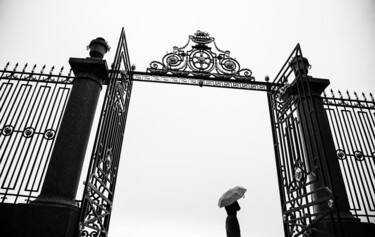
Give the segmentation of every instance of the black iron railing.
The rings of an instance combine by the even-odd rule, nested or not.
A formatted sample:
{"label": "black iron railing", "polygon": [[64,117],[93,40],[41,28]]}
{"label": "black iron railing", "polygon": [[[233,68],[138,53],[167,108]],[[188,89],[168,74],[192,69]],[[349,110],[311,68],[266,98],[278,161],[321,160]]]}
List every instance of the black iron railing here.
{"label": "black iron railing", "polygon": [[70,73],[66,76],[62,75],[63,69],[62,67],[58,74],[54,74],[54,66],[49,72],[45,73],[45,66],[43,66],[40,72],[35,73],[36,65],[29,71],[27,71],[27,63],[22,70],[18,70],[18,63],[12,70],[8,70],[9,62],[2,71],[0,69],[0,203],[28,203],[36,198],[40,191],[44,178],[53,146],[67,101],[68,100],[74,77]]}
{"label": "black iron railing", "polygon": [[336,159],[339,159],[340,165],[349,199],[352,214],[359,218],[364,222],[370,222],[375,223],[375,100],[371,93],[368,98],[362,92],[361,99],[355,91],[352,97],[347,91],[345,98],[339,90],[336,96],[331,89],[329,97],[324,92],[324,104],[329,120],[334,139],[337,155]]}

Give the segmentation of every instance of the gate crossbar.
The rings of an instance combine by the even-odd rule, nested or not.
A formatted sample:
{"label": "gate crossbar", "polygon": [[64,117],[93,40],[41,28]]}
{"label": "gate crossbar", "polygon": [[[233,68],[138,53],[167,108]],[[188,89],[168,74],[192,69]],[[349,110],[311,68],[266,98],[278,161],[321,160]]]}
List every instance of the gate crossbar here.
{"label": "gate crossbar", "polygon": [[213,79],[205,77],[193,76],[183,76],[179,77],[174,75],[170,75],[166,74],[160,75],[156,73],[143,72],[131,71],[132,81],[154,82],[159,83],[177,84],[188,85],[193,85],[203,87],[203,86],[212,87],[226,88],[237,89],[254,90],[261,91],[268,91],[268,89],[273,83],[255,81],[239,80],[238,79],[234,80],[217,79],[217,78]]}

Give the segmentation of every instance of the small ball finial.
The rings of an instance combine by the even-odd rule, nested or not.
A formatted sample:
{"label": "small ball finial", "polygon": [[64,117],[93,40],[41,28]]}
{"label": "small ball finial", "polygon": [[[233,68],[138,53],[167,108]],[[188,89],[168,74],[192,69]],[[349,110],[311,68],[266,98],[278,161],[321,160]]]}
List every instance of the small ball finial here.
{"label": "small ball finial", "polygon": [[269,79],[269,75],[265,75],[265,81],[268,82],[269,82],[270,78]]}

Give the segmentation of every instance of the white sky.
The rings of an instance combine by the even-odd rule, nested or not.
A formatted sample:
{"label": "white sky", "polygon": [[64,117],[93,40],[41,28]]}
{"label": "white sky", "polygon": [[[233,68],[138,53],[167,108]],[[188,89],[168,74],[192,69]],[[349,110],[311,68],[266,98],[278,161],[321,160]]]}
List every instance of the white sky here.
{"label": "white sky", "polygon": [[[125,27],[131,62],[137,65],[137,71],[145,71],[151,61],[160,59],[175,46],[184,46],[189,36],[197,30],[207,31],[214,37],[219,48],[231,51],[231,56],[236,58],[242,66],[251,69],[256,79],[262,81],[267,73],[273,79],[296,44],[301,43],[303,53],[309,60],[312,67],[310,75],[330,79],[332,88],[361,92],[374,92],[375,46],[375,1],[368,0],[262,1],[237,0],[227,1],[165,1],[119,1],[36,0],[32,1],[10,0],[0,0],[0,68],[10,61],[13,66],[16,62],[52,66],[68,66],[69,57],[88,57],[86,47],[92,39],[101,35],[113,48],[105,57],[110,65],[113,59],[121,27]],[[192,236],[199,237],[225,237],[225,211],[217,207],[217,202],[221,194],[229,188],[240,185],[248,188],[247,197],[239,202],[242,208],[238,215],[243,236],[274,237],[283,236],[276,173],[266,95],[261,92],[135,82],[133,90],[124,142],[110,231],[110,237]]]}

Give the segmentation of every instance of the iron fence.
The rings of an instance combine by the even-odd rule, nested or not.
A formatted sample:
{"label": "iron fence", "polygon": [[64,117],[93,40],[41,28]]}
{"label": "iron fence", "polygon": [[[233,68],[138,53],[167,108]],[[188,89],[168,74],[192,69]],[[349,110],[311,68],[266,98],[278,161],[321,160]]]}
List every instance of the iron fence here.
{"label": "iron fence", "polygon": [[8,63],[3,70],[0,70],[0,203],[28,203],[36,198],[40,192],[54,143],[68,98],[72,87],[73,77],[70,71],[67,76],[62,75],[63,69],[62,67],[58,74],[54,74],[54,66],[49,72],[45,73],[46,68],[44,65],[39,73],[35,73],[36,65],[33,66],[31,70],[27,72],[27,63],[22,70],[18,70],[18,64],[10,71]]}
{"label": "iron fence", "polygon": [[339,90],[337,97],[331,89],[331,97],[324,93],[324,104],[334,139],[337,157],[339,161],[349,199],[351,212],[355,217],[359,218],[364,222],[370,222],[375,223],[375,100],[371,93],[368,100],[364,93],[361,98],[356,92],[353,97],[347,91],[345,97]]}

